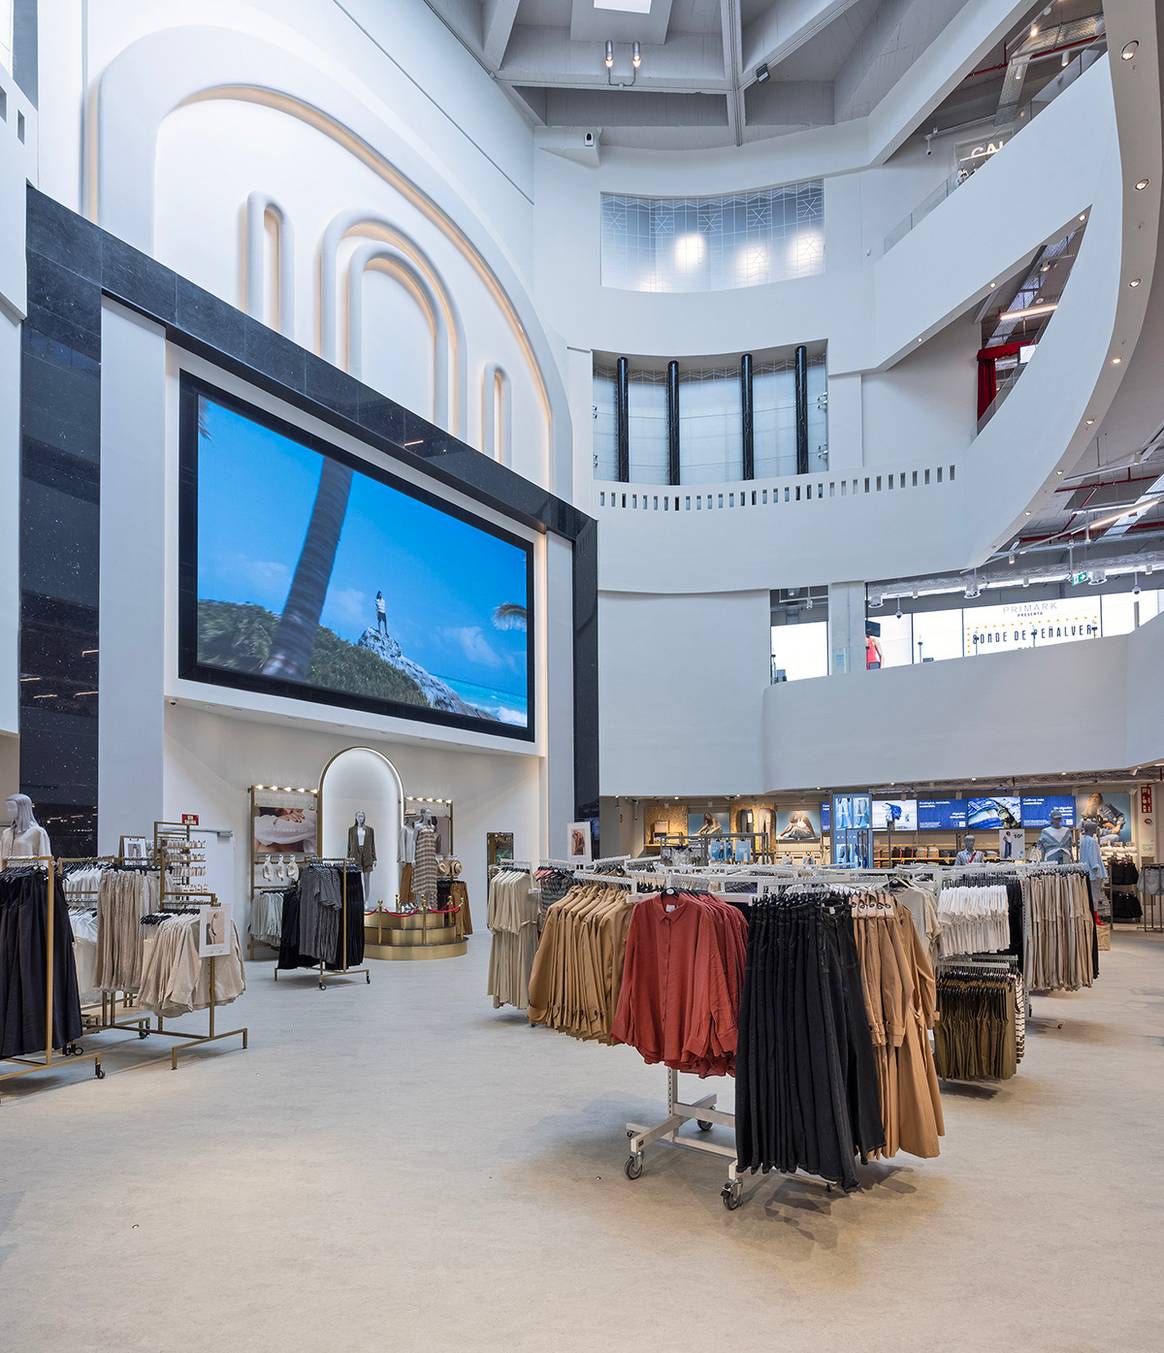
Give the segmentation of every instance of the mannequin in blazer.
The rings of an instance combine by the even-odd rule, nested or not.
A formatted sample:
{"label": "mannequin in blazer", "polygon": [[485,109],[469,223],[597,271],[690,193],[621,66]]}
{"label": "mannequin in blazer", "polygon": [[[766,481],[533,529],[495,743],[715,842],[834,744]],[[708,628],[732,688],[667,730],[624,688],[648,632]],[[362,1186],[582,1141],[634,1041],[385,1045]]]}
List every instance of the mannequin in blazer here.
{"label": "mannequin in blazer", "polygon": [[347,858],[356,863],[363,876],[364,902],[365,910],[375,910],[370,888],[372,872],[377,862],[374,830],[367,823],[364,811],[357,811],[354,822],[348,829]]}

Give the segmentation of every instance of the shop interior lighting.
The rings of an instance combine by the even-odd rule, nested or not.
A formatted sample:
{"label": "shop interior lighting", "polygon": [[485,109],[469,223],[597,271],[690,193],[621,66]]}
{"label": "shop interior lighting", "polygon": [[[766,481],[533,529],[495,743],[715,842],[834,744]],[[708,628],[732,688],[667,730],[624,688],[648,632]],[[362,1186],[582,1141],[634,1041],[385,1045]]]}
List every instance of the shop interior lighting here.
{"label": "shop interior lighting", "polygon": [[634,40],[632,48],[632,65],[636,71],[641,66],[642,60],[639,40]]}
{"label": "shop interior lighting", "polygon": [[613,68],[614,58],[613,42],[608,39],[605,44],[604,65],[608,71]]}
{"label": "shop interior lighting", "polygon": [[1147,176],[1136,181],[1134,187],[1136,191],[1144,191],[1150,184],[1150,180]]}
{"label": "shop interior lighting", "polygon": [[1129,61],[1133,59],[1138,49],[1138,40],[1129,40],[1121,50],[1121,59],[1125,61]]}
{"label": "shop interior lighting", "polygon": [[900,598],[898,598],[898,602],[895,614],[895,618],[900,621],[903,617],[902,609],[900,603]]}
{"label": "shop interior lighting", "polygon": [[1013,320],[1039,317],[1053,313],[1057,308],[1057,302],[1046,302],[1048,303],[1035,304],[1018,310],[1002,312],[1000,318],[1004,320]]}
{"label": "shop interior lighting", "polygon": [[1122,360],[1121,356],[1113,356],[1111,360],[1111,365],[1117,365],[1121,364]]}
{"label": "shop interior lighting", "polygon": [[1095,422],[1095,418],[1088,418],[1084,420],[1086,426],[1093,426]]}
{"label": "shop interior lighting", "polygon": [[1138,577],[1138,572],[1134,572],[1134,583],[1132,591],[1132,596],[1139,596],[1141,593],[1141,589]]}
{"label": "shop interior lighting", "polygon": [[1138,288],[1142,282],[1141,278],[1137,277],[1130,280],[1129,283],[1129,287],[1133,288]]}

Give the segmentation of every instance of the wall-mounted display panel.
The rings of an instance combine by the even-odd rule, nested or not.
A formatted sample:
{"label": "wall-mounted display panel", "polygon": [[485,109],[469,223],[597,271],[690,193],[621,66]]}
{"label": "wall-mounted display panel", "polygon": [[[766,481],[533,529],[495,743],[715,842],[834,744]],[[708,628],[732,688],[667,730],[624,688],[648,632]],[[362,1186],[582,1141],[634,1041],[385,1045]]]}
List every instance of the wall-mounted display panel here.
{"label": "wall-mounted display panel", "polygon": [[874,799],[873,804],[873,826],[875,830],[885,830],[912,831],[917,829],[918,821],[918,805],[915,799]]}
{"label": "wall-mounted display panel", "polygon": [[180,675],[185,678],[530,740],[534,737],[533,553],[531,544],[212,386],[184,375],[181,389]]}
{"label": "wall-mounted display panel", "polygon": [[1075,801],[1072,795],[1022,795],[1021,810],[1023,826],[1029,828],[1041,828],[1051,825],[1051,812],[1058,810],[1062,816],[1061,826],[1073,827],[1075,823]]}
{"label": "wall-mounted display panel", "polygon": [[1016,795],[997,794],[970,798],[965,801],[965,827],[969,830],[1002,829],[1013,829],[1022,825],[1021,810],[1021,798]]}

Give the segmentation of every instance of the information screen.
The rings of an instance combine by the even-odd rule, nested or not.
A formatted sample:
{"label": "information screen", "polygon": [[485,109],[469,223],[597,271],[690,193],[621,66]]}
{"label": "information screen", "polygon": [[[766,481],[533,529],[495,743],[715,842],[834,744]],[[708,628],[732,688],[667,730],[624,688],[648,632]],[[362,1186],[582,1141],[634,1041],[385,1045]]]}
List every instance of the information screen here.
{"label": "information screen", "polygon": [[1062,814],[1061,825],[1065,827],[1075,827],[1075,802],[1072,795],[1023,795],[1022,800],[1022,822],[1025,827],[1040,828],[1050,825],[1050,813],[1057,808]]}
{"label": "information screen", "polygon": [[181,675],[196,679],[529,739],[533,737],[532,546],[525,541],[293,426],[187,377],[182,385]]}
{"label": "information screen", "polygon": [[918,830],[962,830],[966,824],[966,801],[959,799],[918,800]]}
{"label": "information screen", "polygon": [[875,830],[913,831],[918,828],[918,804],[916,800],[884,799],[874,799],[873,804],[873,825]]}

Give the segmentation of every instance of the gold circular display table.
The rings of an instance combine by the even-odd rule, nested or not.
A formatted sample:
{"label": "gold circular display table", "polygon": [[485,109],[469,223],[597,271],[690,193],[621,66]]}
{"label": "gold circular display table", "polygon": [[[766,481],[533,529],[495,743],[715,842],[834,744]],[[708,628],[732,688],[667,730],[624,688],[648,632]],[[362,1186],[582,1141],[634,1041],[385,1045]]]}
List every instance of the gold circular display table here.
{"label": "gold circular display table", "polygon": [[400,960],[426,960],[458,957],[467,953],[467,942],[457,922],[458,906],[440,910],[411,912],[378,911],[365,913],[365,955],[367,959]]}

